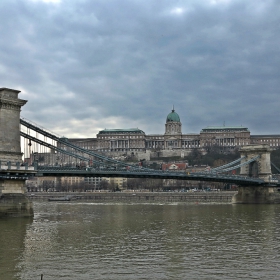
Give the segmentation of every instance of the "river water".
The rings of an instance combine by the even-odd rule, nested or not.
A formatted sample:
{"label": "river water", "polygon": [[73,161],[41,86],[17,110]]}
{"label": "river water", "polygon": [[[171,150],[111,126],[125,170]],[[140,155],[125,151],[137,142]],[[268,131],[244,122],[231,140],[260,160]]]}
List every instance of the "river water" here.
{"label": "river water", "polygon": [[279,279],[280,269],[280,205],[247,205],[159,204],[111,204],[67,202],[34,202],[35,217],[31,219],[14,218],[0,220],[0,280],[18,279],[27,280],[40,280],[43,273],[43,280],[54,279],[67,279],[71,280],[84,279],[113,279],[237,279]]}

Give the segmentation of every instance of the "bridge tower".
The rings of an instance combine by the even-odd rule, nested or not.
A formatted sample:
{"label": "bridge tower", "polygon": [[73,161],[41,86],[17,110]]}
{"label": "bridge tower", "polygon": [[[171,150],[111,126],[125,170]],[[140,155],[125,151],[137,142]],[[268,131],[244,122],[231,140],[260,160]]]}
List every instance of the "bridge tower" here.
{"label": "bridge tower", "polygon": [[6,161],[10,161],[15,164],[17,162],[22,162],[22,156],[20,144],[20,111],[22,106],[28,101],[17,98],[20,91],[6,88],[0,88],[0,159],[2,162]]}
{"label": "bridge tower", "polygon": [[241,157],[246,157],[240,162],[242,163],[258,156],[259,156],[256,160],[247,165],[242,166],[240,171],[240,175],[250,177],[258,177],[262,179],[266,182],[270,182],[272,177],[271,169],[270,154],[272,150],[268,145],[262,144],[264,145],[250,145],[242,147],[240,150]]}
{"label": "bridge tower", "polygon": [[22,156],[20,142],[20,114],[21,108],[28,101],[17,98],[20,91],[6,88],[0,88],[0,216],[33,216],[33,210],[32,203],[27,199],[26,194],[25,180],[29,177],[27,173],[36,173],[25,169],[19,165],[22,161]]}
{"label": "bridge tower", "polygon": [[263,179],[265,183],[264,185],[259,185],[239,186],[238,190],[238,194],[233,197],[233,203],[276,203],[275,188],[276,184],[272,179],[271,167],[270,156],[272,149],[267,145],[264,144],[260,145],[250,145],[242,147],[240,150],[241,157],[246,157],[240,162],[242,163],[254,158],[257,158],[249,164],[241,166],[240,175],[248,177],[257,177]]}

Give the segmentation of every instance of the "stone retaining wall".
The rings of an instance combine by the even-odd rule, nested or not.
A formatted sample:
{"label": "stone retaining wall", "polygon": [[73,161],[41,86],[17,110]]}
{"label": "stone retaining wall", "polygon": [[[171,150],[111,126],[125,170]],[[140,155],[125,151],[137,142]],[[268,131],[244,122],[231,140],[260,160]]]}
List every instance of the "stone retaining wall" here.
{"label": "stone retaining wall", "polygon": [[204,203],[232,203],[232,198],[236,192],[228,191],[226,192],[164,192],[135,192],[127,193],[123,192],[109,193],[102,192],[82,193],[33,193],[28,195],[32,200],[41,199],[46,200],[50,198],[60,198],[69,197],[71,201],[80,201],[109,202],[130,202],[134,203],[155,202],[181,202]]}

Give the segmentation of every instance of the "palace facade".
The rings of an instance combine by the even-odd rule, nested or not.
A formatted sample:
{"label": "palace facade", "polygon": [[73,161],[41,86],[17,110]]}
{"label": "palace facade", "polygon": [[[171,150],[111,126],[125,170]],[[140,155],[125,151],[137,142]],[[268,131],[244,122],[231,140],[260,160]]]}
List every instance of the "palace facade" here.
{"label": "palace facade", "polygon": [[212,126],[204,128],[198,133],[192,133],[186,134],[182,133],[182,124],[179,116],[174,109],[167,115],[165,126],[165,130],[164,134],[153,134],[147,135],[144,131],[137,128],[125,129],[106,129],[99,131],[95,138],[73,138],[67,139],[72,143],[83,148],[106,154],[107,153],[114,153],[139,152],[144,153],[150,151],[150,152],[163,151],[177,151],[177,152],[190,150],[194,148],[199,148],[207,150],[209,147],[216,146],[223,147],[224,150],[232,150],[238,147],[251,144],[267,144],[274,148],[280,147],[280,135],[250,135],[250,131],[247,127],[239,126]]}

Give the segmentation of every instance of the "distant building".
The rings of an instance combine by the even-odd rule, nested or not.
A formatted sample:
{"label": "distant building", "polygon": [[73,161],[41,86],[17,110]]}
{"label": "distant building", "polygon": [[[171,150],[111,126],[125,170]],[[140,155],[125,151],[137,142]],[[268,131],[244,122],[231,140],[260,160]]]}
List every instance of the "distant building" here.
{"label": "distant building", "polygon": [[[250,135],[250,131],[247,127],[239,126],[211,126],[204,128],[198,133],[193,133],[183,134],[180,118],[173,108],[171,112],[167,116],[165,124],[165,130],[164,134],[154,134],[146,135],[144,131],[138,128],[124,129],[106,129],[99,131],[95,138],[72,138],[68,139],[70,142],[83,148],[106,154],[121,154],[129,152],[136,153],[134,152],[140,153],[160,151],[176,151],[179,156],[179,151],[184,151],[196,148],[206,149],[213,146],[218,146],[228,150],[231,150],[238,147],[250,144],[262,144],[264,143],[276,148],[280,146],[280,135]],[[164,153],[168,156],[168,152]]]}
{"label": "distant building", "polygon": [[200,133],[200,146],[205,148],[213,146],[226,147],[229,149],[233,149],[240,146],[249,145],[250,143],[250,132],[247,128],[242,126],[230,127],[223,126],[221,127],[208,127],[203,129]]}
{"label": "distant building", "polygon": [[103,178],[101,177],[84,177],[84,181],[86,185],[86,187],[90,187],[92,190],[96,190],[99,189],[100,185],[101,182]]}
{"label": "distant building", "polygon": [[125,189],[127,184],[127,178],[117,177],[107,177],[102,179],[105,180],[110,184],[115,187],[117,186],[120,190]]}
{"label": "distant building", "polygon": [[167,171],[165,170],[178,171],[183,171],[187,169],[188,165],[187,163],[169,163],[165,164],[162,164],[162,170]]}

